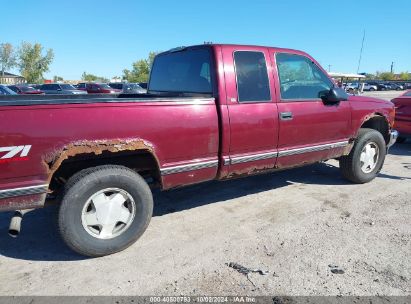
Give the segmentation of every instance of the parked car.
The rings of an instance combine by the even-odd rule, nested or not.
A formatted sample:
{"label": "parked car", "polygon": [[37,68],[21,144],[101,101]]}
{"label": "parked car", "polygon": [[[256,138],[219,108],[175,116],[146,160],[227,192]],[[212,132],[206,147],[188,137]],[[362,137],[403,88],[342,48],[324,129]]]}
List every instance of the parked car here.
{"label": "parked car", "polygon": [[[345,86],[345,90],[350,93],[354,93],[355,91],[359,90],[360,84],[357,82],[353,82],[355,83],[347,83]],[[366,91],[375,91],[377,90],[377,86],[372,84],[366,83],[361,83],[362,86],[363,84],[363,90]]]}
{"label": "parked car", "polygon": [[29,209],[43,207],[47,196],[61,197],[58,215],[58,226],[62,237],[69,247],[82,255],[101,256],[121,251],[135,242],[144,232],[149,224],[153,210],[153,198],[150,188],[170,189],[212,180],[223,180],[289,168],[337,158],[343,177],[354,183],[365,183],[374,179],[382,168],[387,150],[396,140],[398,133],[394,129],[394,105],[389,101],[363,96],[350,96],[335,85],[323,68],[308,54],[297,50],[241,45],[207,45],[180,48],[158,54],[154,60],[147,95],[134,95],[130,97],[125,94],[102,96],[85,95],[81,100],[72,95],[62,96],[58,99],[50,95],[27,99],[0,95],[2,118],[0,145],[0,210],[19,210],[12,219],[9,232],[14,235],[18,234],[23,213]]}
{"label": "parked car", "polygon": [[148,83],[144,82],[141,82],[137,84],[144,89],[146,89],[146,91],[148,87]]}
{"label": "parked car", "polygon": [[147,92],[148,91],[144,89],[136,83],[109,83],[109,86],[114,89],[120,90],[122,93],[131,94],[143,94]]}
{"label": "parked car", "polygon": [[0,86],[0,95],[17,95],[17,93],[13,91],[9,88],[7,86],[1,85]]}
{"label": "parked car", "polygon": [[[114,89],[107,84],[105,83],[87,83],[86,82],[85,89],[88,93],[101,93],[105,94],[114,93],[120,93],[121,91],[122,90]],[[78,88],[81,89],[83,88]]]}
{"label": "parked car", "polygon": [[391,83],[389,84],[391,89],[391,90],[395,90],[399,91],[404,89],[403,85],[402,85],[398,83]]}
{"label": "parked car", "polygon": [[372,82],[368,84],[375,86],[376,86],[378,91],[385,91],[389,88],[384,84],[382,83]]}
{"label": "parked car", "polygon": [[81,83],[76,84],[78,85],[74,85],[75,88],[81,90],[86,91],[86,84],[88,83],[83,82]]}
{"label": "parked car", "polygon": [[11,85],[7,87],[16,93],[24,95],[31,95],[44,94],[44,92],[31,86],[21,85]]}
{"label": "parked car", "polygon": [[358,91],[359,85],[358,83],[357,83],[347,83],[344,88],[346,92],[353,94],[357,89]]}
{"label": "parked car", "polygon": [[408,91],[398,97],[393,99],[392,101],[394,104],[396,109],[395,116],[395,125],[400,134],[397,140],[400,144],[401,143],[405,142],[407,138],[411,138],[411,91]]}
{"label": "parked car", "polygon": [[379,88],[375,85],[367,83],[365,83],[363,89],[365,91],[377,91],[378,89]]}
{"label": "parked car", "polygon": [[87,94],[87,92],[85,91],[76,89],[75,87],[70,84],[51,83],[53,84],[44,84],[41,86],[41,90],[45,92],[47,94]]}
{"label": "parked car", "polygon": [[391,84],[389,83],[383,83],[383,84],[386,88],[386,90],[393,90],[393,88]]}
{"label": "parked car", "polygon": [[30,86],[36,89],[40,90],[41,84],[30,84]]}

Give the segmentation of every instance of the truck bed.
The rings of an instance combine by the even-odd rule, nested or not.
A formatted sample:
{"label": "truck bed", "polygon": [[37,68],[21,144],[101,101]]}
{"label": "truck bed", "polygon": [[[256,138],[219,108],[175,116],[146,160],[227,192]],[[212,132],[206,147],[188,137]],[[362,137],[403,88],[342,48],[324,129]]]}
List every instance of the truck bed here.
{"label": "truck bed", "polygon": [[[165,189],[215,178],[218,170],[219,124],[215,98],[155,95],[103,95],[92,94],[86,95],[0,96],[0,148],[1,152],[0,191],[11,189],[23,189],[34,186],[43,188],[53,183],[52,176],[63,162],[81,157],[81,161],[103,157],[114,163],[120,159],[111,159],[113,154],[133,159],[133,150],[147,155],[160,173],[159,180],[161,187]],[[198,166],[202,167],[193,173],[189,169]],[[0,209],[13,209],[1,204],[7,202],[1,202]]]}

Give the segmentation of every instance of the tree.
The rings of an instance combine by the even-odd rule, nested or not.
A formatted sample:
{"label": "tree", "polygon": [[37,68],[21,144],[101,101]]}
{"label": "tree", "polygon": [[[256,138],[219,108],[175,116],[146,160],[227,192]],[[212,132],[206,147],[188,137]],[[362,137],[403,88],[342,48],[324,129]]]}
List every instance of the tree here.
{"label": "tree", "polygon": [[150,52],[148,58],[146,59],[142,59],[137,61],[132,64],[132,70],[124,69],[123,72],[123,80],[125,80],[129,82],[147,82],[148,80],[152,64],[157,53],[155,52]]}
{"label": "tree", "polygon": [[95,75],[86,73],[87,72],[83,72],[81,80],[82,79],[84,81],[96,81],[99,77]]}
{"label": "tree", "polygon": [[64,80],[63,77],[58,76],[54,76],[53,79],[54,82],[63,81]]}
{"label": "tree", "polygon": [[1,71],[1,75],[4,76],[5,71],[10,69],[16,66],[16,56],[14,48],[10,43],[4,43],[0,44],[0,59]]}
{"label": "tree", "polygon": [[97,82],[95,81],[103,82],[107,82],[110,81],[106,78],[101,76],[97,76],[93,74],[88,74],[87,72],[83,72],[81,80],[88,82]]}
{"label": "tree", "polygon": [[376,79],[376,75],[375,74],[367,73],[365,75],[367,80],[372,80]]}
{"label": "tree", "polygon": [[400,79],[405,81],[410,80],[411,76],[410,78],[410,74],[407,70],[406,72],[401,72],[399,76]]}
{"label": "tree", "polygon": [[28,83],[39,83],[44,79],[43,76],[44,73],[49,71],[49,67],[54,57],[53,49],[48,49],[45,55],[43,55],[43,46],[38,43],[32,44],[28,42],[22,42],[18,53],[20,72],[22,76],[26,79]]}
{"label": "tree", "polygon": [[390,72],[383,72],[379,74],[379,76],[382,80],[386,81],[389,80],[393,80],[394,78],[394,74]]}

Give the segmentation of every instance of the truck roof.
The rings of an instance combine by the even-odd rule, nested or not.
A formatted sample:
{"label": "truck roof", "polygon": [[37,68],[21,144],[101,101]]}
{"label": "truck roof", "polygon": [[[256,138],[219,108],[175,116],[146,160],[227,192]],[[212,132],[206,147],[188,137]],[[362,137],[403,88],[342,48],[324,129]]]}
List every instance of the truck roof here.
{"label": "truck roof", "polygon": [[182,46],[176,47],[166,51],[160,53],[160,54],[169,53],[180,51],[185,49],[201,47],[233,47],[241,49],[242,47],[247,48],[268,48],[275,51],[276,52],[289,52],[296,53],[304,55],[311,57],[310,55],[303,51],[289,48],[276,47],[270,46],[257,45],[239,44],[233,44],[213,43],[207,43],[203,44],[194,45],[186,46]]}

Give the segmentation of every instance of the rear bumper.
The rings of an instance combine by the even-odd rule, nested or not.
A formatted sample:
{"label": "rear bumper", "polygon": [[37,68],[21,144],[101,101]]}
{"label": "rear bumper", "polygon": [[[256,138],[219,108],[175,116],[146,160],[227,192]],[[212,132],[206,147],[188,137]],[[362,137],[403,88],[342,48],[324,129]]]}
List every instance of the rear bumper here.
{"label": "rear bumper", "polygon": [[393,145],[394,145],[399,135],[399,132],[396,130],[391,130],[390,133],[390,139],[388,145],[387,143],[387,148],[389,148]]}

